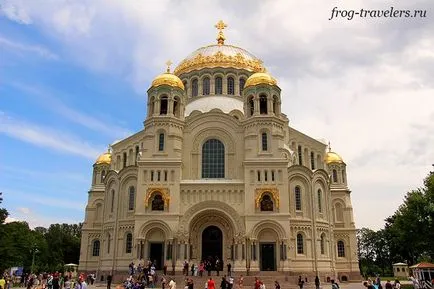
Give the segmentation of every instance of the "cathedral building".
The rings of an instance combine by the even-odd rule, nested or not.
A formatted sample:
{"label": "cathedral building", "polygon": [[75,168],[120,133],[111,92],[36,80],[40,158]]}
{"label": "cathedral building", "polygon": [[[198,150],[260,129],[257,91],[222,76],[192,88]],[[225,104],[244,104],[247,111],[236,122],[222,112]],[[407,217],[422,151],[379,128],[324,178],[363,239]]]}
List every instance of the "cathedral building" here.
{"label": "cathedral building", "polygon": [[342,158],[323,143],[291,127],[288,118],[281,110],[281,102],[289,100],[283,97],[277,80],[267,72],[261,60],[243,48],[226,44],[223,30],[226,26],[221,20],[216,26],[218,30],[217,43],[199,48],[188,56],[171,72],[170,68],[154,79],[147,92],[147,113],[142,130],[122,140],[111,144],[109,151],[98,157],[93,167],[92,185],[89,191],[82,233],[79,271],[119,274],[125,274],[131,261],[148,260],[156,261],[157,269],[167,263],[169,270],[182,271],[184,259],[196,264],[210,256],[231,264],[234,271],[242,274],[264,271],[276,271],[293,276],[304,275],[338,278],[342,281],[359,278],[356,234],[350,191],[347,183],[346,166]]}

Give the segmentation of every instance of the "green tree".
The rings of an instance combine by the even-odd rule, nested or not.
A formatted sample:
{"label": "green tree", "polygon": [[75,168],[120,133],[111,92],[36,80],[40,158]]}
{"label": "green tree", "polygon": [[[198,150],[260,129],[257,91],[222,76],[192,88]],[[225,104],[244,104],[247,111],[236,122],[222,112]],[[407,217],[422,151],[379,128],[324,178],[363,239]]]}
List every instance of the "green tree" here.
{"label": "green tree", "polygon": [[424,187],[409,192],[405,197],[403,203],[393,215],[386,219],[385,230],[385,234],[389,242],[391,258],[393,262],[406,260],[410,265],[424,260],[429,261],[434,261],[434,227],[433,223],[434,217],[434,172],[430,172],[424,181]]}

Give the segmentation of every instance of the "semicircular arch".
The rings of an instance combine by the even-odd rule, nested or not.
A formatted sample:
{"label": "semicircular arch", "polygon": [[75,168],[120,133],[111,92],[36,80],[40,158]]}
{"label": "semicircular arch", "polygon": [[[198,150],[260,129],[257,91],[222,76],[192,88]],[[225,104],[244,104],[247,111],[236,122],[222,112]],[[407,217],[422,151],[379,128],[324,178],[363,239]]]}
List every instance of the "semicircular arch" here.
{"label": "semicircular arch", "polygon": [[138,231],[139,233],[139,237],[142,238],[146,238],[146,237],[151,230],[156,229],[160,229],[164,234],[166,239],[173,239],[173,234],[172,230],[167,223],[161,220],[151,220],[146,222],[142,225]]}
{"label": "semicircular arch", "polygon": [[198,216],[205,213],[210,211],[214,211],[222,213],[228,220],[230,220],[236,232],[242,235],[245,231],[244,223],[241,221],[241,217],[235,209],[227,204],[219,201],[206,201],[197,204],[188,209],[183,216],[180,221],[181,226],[180,230],[188,230],[191,226],[192,221]]}
{"label": "semicircular arch", "polygon": [[284,229],[282,225],[279,223],[275,221],[271,220],[264,220],[266,221],[261,221],[256,224],[255,225],[252,229],[250,233],[251,238],[253,238],[258,239],[262,230],[269,230],[271,229],[276,232],[278,237],[280,240],[287,239],[287,237]]}

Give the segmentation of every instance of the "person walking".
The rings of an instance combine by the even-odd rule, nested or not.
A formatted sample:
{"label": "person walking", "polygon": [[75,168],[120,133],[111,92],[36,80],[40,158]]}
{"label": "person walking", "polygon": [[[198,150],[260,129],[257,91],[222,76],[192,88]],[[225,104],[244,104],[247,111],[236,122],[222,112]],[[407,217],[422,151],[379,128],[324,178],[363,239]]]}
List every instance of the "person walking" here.
{"label": "person walking", "polygon": [[112,276],[110,273],[107,277],[106,282],[107,280],[107,289],[111,289],[112,277]]}
{"label": "person walking", "polygon": [[318,276],[316,276],[315,279],[315,285],[316,289],[320,289],[320,281]]}

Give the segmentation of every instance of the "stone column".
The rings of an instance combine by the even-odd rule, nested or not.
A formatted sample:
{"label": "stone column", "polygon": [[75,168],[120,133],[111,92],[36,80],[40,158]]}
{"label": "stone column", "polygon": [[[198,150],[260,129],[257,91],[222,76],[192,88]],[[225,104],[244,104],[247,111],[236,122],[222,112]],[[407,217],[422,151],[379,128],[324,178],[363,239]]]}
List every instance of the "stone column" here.
{"label": "stone column", "polygon": [[145,261],[149,259],[148,252],[149,254],[149,241],[146,240],[144,244],[144,259]]}
{"label": "stone column", "polygon": [[260,105],[259,98],[260,97],[256,96],[253,98],[254,106],[254,111],[253,115],[259,115],[260,113]]}
{"label": "stone column", "polygon": [[154,113],[154,115],[160,115],[160,104],[161,100],[159,98],[156,102],[155,100]]}
{"label": "stone column", "polygon": [[168,97],[168,115],[173,116],[174,114],[173,108],[174,102],[174,97],[172,96],[170,97]]}
{"label": "stone column", "polygon": [[269,115],[273,115],[273,102],[272,97],[271,95],[267,95],[267,114]]}

